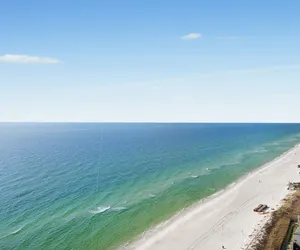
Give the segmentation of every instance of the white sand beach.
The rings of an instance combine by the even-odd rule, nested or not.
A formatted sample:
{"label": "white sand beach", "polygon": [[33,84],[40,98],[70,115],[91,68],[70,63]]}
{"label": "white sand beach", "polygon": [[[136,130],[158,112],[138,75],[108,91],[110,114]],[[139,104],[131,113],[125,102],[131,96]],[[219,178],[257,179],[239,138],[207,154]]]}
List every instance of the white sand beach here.
{"label": "white sand beach", "polygon": [[191,207],[186,209],[163,224],[148,231],[136,241],[125,247],[127,249],[137,249],[144,250],[148,249],[163,250],[191,249],[216,250],[222,249],[222,246],[230,250],[246,249],[250,242],[267,220],[269,215],[265,215],[254,212],[253,209],[260,204],[266,204],[272,209],[276,209],[280,204],[282,200],[290,191],[287,190],[287,185],[289,181],[300,181],[299,169],[297,167],[300,161],[300,146],[298,145],[283,155],[243,178],[223,191]]}

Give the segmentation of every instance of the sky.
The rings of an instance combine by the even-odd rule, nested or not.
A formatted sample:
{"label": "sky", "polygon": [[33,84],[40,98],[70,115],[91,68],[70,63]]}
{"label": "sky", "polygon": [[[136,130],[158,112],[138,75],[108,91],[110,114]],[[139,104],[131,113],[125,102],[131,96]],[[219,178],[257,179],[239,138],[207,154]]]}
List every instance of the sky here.
{"label": "sky", "polygon": [[0,2],[0,122],[300,122],[300,27],[300,0],[226,0],[163,0],[129,0],[125,1],[67,0],[42,1],[38,0],[12,0]]}

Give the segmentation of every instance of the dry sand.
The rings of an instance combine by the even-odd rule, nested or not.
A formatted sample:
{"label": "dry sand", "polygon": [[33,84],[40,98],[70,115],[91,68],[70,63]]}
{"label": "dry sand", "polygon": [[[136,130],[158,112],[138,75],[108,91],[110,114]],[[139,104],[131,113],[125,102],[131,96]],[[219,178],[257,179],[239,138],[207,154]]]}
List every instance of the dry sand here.
{"label": "dry sand", "polygon": [[216,250],[222,249],[222,246],[229,250],[247,249],[247,247],[270,216],[256,213],[252,210],[259,204],[265,204],[274,209],[279,206],[283,198],[288,194],[287,185],[289,181],[300,181],[299,169],[296,167],[300,161],[300,147],[298,144],[296,147],[254,172],[249,174],[233,185],[211,197],[191,207],[186,209],[166,222],[148,231],[136,241],[124,248],[129,249],[135,249],[144,250],[148,249],[163,250],[191,249]]}

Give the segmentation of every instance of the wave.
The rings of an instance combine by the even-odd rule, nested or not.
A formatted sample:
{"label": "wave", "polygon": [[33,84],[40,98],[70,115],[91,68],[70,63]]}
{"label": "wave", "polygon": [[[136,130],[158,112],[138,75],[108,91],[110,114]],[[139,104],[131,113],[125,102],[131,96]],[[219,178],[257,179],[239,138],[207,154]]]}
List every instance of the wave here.
{"label": "wave", "polygon": [[1,236],[0,235],[0,239],[4,239],[5,238],[19,233],[24,227],[25,226],[21,226],[21,227],[5,235]]}
{"label": "wave", "polygon": [[21,227],[15,230],[16,231],[11,232],[12,235],[15,234],[19,233],[23,228],[24,227]]}
{"label": "wave", "polygon": [[118,207],[104,206],[100,206],[96,208],[96,209],[88,211],[93,214],[99,214],[111,211],[121,211],[129,209],[126,207]]}
{"label": "wave", "polygon": [[111,206],[108,206],[104,207],[100,206],[98,207],[94,210],[90,210],[90,213],[95,214],[103,213],[109,210],[110,208],[111,210]]}
{"label": "wave", "polygon": [[[236,182],[232,182],[228,187],[230,188],[236,185]],[[251,174],[251,173],[250,172],[250,174]]]}
{"label": "wave", "polygon": [[198,178],[200,176],[198,175],[193,175],[189,177],[193,178]]}
{"label": "wave", "polygon": [[154,194],[149,194],[149,197],[153,198],[157,196]]}
{"label": "wave", "polygon": [[114,211],[119,211],[126,210],[129,208],[125,207],[114,207],[109,210]]}

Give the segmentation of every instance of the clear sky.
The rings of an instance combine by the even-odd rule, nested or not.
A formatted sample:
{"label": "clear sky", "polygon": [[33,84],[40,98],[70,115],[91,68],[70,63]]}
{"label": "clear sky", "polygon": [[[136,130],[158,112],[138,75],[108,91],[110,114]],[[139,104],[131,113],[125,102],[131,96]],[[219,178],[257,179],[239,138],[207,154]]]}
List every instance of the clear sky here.
{"label": "clear sky", "polygon": [[73,0],[10,0],[0,2],[0,121],[185,121],[214,122],[218,121],[265,122],[300,122],[300,0],[181,0],[129,0],[125,1]]}

